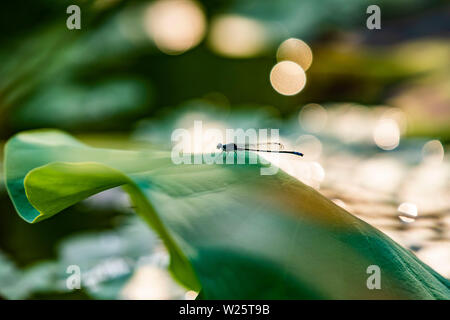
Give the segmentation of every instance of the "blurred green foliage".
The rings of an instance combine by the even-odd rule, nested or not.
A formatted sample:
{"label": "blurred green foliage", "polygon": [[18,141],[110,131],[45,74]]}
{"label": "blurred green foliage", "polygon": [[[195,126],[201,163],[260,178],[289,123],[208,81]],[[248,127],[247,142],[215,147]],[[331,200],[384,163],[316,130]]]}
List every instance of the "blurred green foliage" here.
{"label": "blurred green foliage", "polygon": [[[146,1],[111,1],[99,6],[100,1],[80,1],[83,14],[82,30],[70,31],[65,27],[65,9],[68,2],[57,2],[45,0],[26,4],[29,10],[20,10],[21,1],[2,5],[12,7],[2,10],[3,34],[10,35],[2,41],[0,73],[0,118],[3,138],[21,129],[50,126],[79,131],[118,130],[129,130],[135,121],[145,116],[154,116],[162,109],[182,103],[186,100],[220,92],[233,108],[245,104],[273,105],[286,117],[299,105],[308,102],[351,101],[372,104],[382,104],[386,96],[401,80],[448,67],[448,54],[435,57],[432,53],[419,55],[422,59],[433,58],[433,68],[422,68],[410,55],[417,56],[417,51],[388,46],[380,50],[353,42],[341,36],[356,27],[356,35],[363,38],[371,36],[365,28],[365,9],[370,1],[360,0],[351,2],[335,0],[324,3],[316,1],[216,1],[203,3],[208,18],[225,13],[240,14],[260,21],[273,35],[268,41],[268,52],[251,59],[230,59],[217,56],[204,44],[182,55],[168,56],[159,52],[142,30],[142,12]],[[299,36],[311,42],[316,60],[308,74],[308,85],[301,95],[290,97],[279,96],[270,86],[267,75],[273,64],[277,45],[288,36]],[[405,0],[401,1],[376,1],[383,9],[383,24],[395,26],[395,18],[424,10],[442,7],[442,1]],[[30,22],[43,13],[42,19],[31,27]],[[401,26],[404,33],[408,33],[407,26]]]}

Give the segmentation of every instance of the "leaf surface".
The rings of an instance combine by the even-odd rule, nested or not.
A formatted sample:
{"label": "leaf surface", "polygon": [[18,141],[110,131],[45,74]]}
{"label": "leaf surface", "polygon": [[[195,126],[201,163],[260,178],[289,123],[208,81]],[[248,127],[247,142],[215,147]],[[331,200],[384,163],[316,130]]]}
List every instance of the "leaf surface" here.
{"label": "leaf surface", "polygon": [[[450,297],[449,282],[406,250],[381,232],[342,209],[316,191],[280,170],[274,175],[260,175],[261,164],[218,164],[176,165],[171,161],[170,152],[158,150],[140,151],[127,151],[92,148],[62,132],[46,130],[21,133],[12,138],[6,145],[5,160],[6,185],[11,198],[20,216],[28,222],[33,223],[46,219],[79,201],[106,189],[121,186],[129,195],[139,215],[159,234],[171,256],[170,269],[175,278],[187,288],[202,292],[202,299],[292,299],[296,298],[321,299],[446,299]],[[381,290],[369,290],[366,283],[370,275],[366,271],[370,265],[378,265],[381,271]]]}

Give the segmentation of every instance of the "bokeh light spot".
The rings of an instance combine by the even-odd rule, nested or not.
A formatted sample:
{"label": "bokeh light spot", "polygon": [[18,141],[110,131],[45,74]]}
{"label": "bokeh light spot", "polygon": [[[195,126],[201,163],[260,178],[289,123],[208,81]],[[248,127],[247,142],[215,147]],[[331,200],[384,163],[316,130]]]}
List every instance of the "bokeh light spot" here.
{"label": "bokeh light spot", "polygon": [[432,140],[425,143],[425,144],[422,149],[423,161],[432,163],[431,162],[435,164],[440,163],[443,161],[444,157],[444,149],[442,143],[438,140]]}
{"label": "bokeh light spot", "polygon": [[303,41],[295,38],[291,38],[284,41],[279,47],[277,51],[277,62],[284,61],[292,61],[296,63],[302,67],[304,71],[308,70],[312,63],[313,57],[312,51],[308,45]]}
{"label": "bokeh light spot", "polygon": [[203,39],[206,28],[206,20],[202,9],[197,2],[190,0],[159,0],[150,4],[145,12],[144,21],[144,27],[146,32],[155,43],[160,50],[168,54],[180,54],[190,49],[198,44]]}
{"label": "bokeh light spot", "polygon": [[415,204],[407,202],[403,202],[398,208],[398,210],[400,213],[399,217],[402,222],[409,223],[414,222],[418,215],[418,212],[417,207]]}
{"label": "bokeh light spot", "polygon": [[400,140],[400,130],[398,125],[396,121],[392,119],[382,119],[376,124],[373,134],[373,138],[377,146],[384,150],[392,150],[396,148],[399,144]]}
{"label": "bokeh light spot", "polygon": [[302,135],[296,140],[295,145],[295,149],[304,154],[304,155],[303,159],[306,160],[311,161],[316,160],[321,156],[322,150],[322,144],[320,140],[316,137],[312,135]]}
{"label": "bokeh light spot", "polygon": [[300,92],[304,87],[306,83],[306,76],[304,70],[297,64],[291,61],[283,61],[276,64],[272,69],[270,75],[270,81],[274,89],[281,94],[289,96],[294,95]]}
{"label": "bokeh light spot", "polygon": [[211,30],[208,38],[208,42],[211,48],[217,53],[228,57],[241,58],[245,58],[252,57],[264,51],[267,45],[267,33],[263,24],[256,20],[237,15],[222,15],[213,19],[211,25]]}
{"label": "bokeh light spot", "polygon": [[299,122],[303,129],[310,132],[315,133],[319,132],[325,127],[327,119],[327,112],[325,108],[318,104],[311,103],[304,106],[301,110],[299,114]]}

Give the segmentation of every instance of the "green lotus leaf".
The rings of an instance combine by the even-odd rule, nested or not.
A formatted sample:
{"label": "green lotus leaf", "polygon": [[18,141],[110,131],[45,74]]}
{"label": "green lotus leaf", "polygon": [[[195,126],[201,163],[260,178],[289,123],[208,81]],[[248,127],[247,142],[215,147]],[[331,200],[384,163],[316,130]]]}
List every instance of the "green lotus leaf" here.
{"label": "green lotus leaf", "polygon": [[[314,190],[280,170],[275,175],[260,175],[261,164],[247,164],[250,154],[244,153],[246,164],[174,164],[171,159],[171,152],[162,150],[127,151],[93,148],[60,131],[42,130],[21,133],[10,139],[5,148],[5,179],[9,194],[19,215],[31,224],[48,218],[79,201],[104,190],[119,186],[128,193],[138,213],[161,238],[168,250],[171,258],[170,269],[174,277],[187,288],[201,292],[201,297],[208,299],[448,299],[450,295],[449,282],[383,233],[347,212]],[[381,273],[381,288],[370,290],[367,284],[371,275],[367,270],[372,265],[379,266]]]}

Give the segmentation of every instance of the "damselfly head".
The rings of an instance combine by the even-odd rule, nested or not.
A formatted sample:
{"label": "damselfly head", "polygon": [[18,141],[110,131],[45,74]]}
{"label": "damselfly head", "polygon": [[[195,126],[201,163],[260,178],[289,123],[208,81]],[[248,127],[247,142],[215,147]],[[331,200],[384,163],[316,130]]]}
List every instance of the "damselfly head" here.
{"label": "damselfly head", "polygon": [[220,142],[217,146],[217,149],[222,149],[223,146]]}

